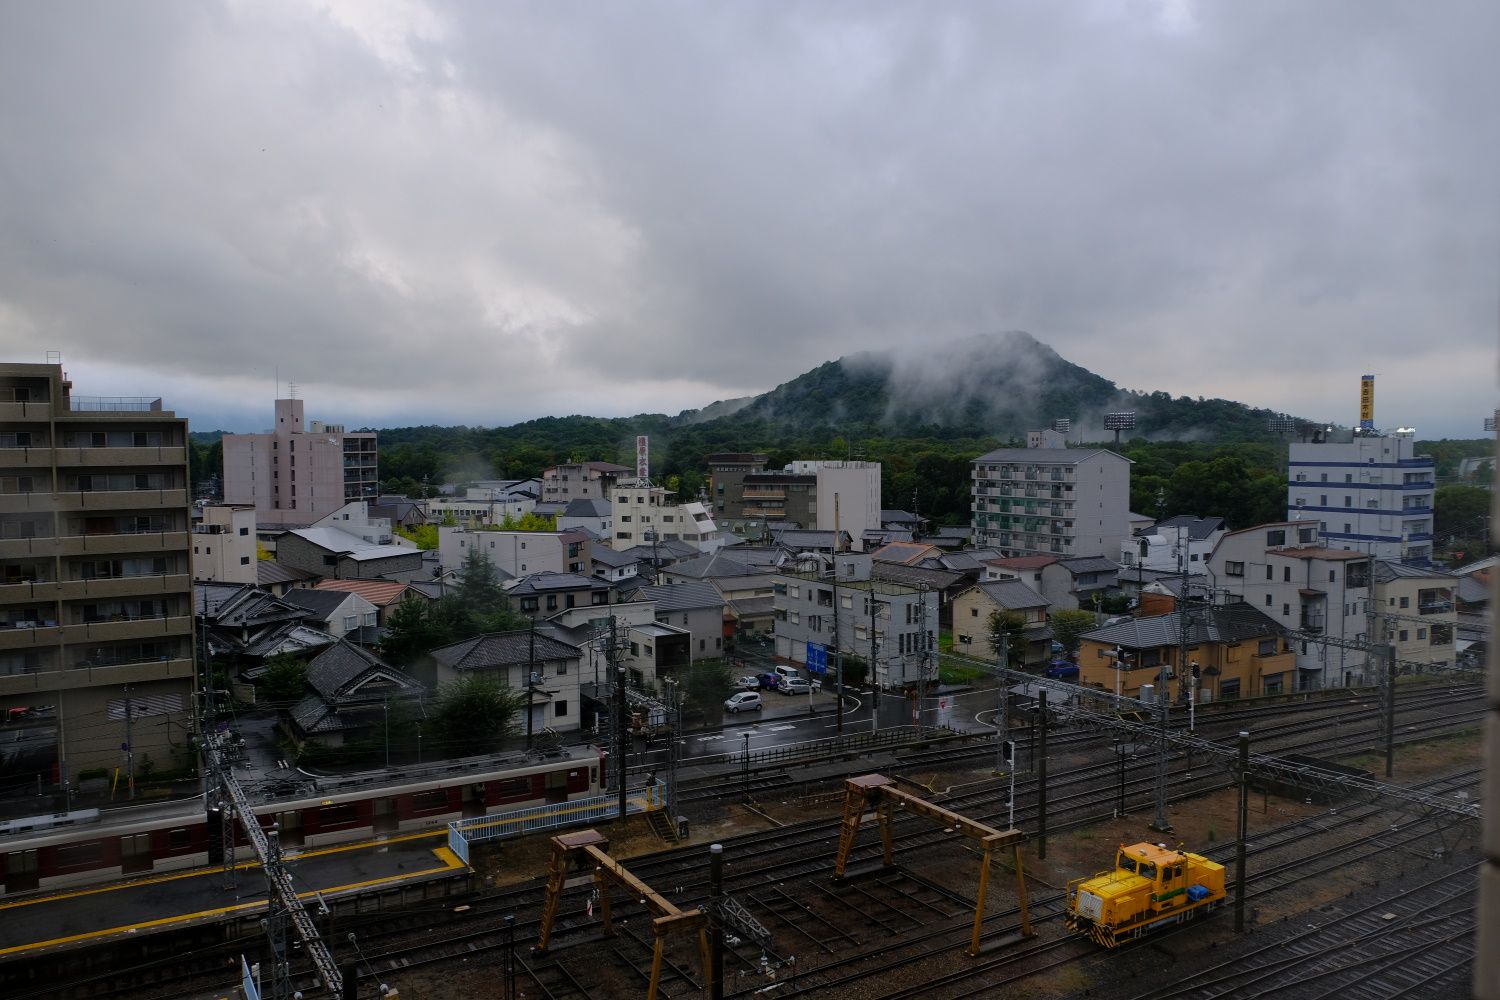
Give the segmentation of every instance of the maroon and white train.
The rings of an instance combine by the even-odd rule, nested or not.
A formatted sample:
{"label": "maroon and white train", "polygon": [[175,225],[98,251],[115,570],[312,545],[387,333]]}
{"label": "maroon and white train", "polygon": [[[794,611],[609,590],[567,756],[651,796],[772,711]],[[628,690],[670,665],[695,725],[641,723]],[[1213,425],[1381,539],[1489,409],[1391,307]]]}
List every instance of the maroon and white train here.
{"label": "maroon and white train", "polygon": [[[321,791],[255,805],[256,816],[263,829],[277,823],[283,849],[303,850],[439,827],[450,821],[603,794],[604,754],[592,747],[565,748],[543,759],[520,756],[463,770],[463,762],[449,762],[439,778],[403,782],[383,775],[364,775],[320,781]],[[115,809],[101,815],[95,810],[0,824],[0,896],[217,864],[222,861],[223,825],[201,799]],[[241,859],[250,858],[242,829],[235,840]]]}

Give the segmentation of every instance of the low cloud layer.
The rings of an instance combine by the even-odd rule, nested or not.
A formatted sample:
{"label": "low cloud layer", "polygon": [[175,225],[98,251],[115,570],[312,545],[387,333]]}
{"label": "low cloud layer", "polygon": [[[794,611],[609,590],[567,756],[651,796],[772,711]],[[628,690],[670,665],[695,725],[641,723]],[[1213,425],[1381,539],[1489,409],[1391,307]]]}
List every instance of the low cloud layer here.
{"label": "low cloud layer", "polygon": [[1377,417],[1433,435],[1474,436],[1494,405],[1500,246],[1496,119],[1498,6],[1487,2],[1097,2],[1061,4],[485,4],[233,1],[135,5],[4,4],[0,21],[0,351],[19,361],[60,349],[81,392],[163,395],[199,427],[264,425],[277,382],[296,382],[314,414],[350,424],[505,423],[545,414],[671,411],[765,390],[835,356],[903,345],[940,356],[946,341],[1018,328],[1124,387],[1230,398],[1322,419],[1353,420],[1360,373],[1378,372]]}

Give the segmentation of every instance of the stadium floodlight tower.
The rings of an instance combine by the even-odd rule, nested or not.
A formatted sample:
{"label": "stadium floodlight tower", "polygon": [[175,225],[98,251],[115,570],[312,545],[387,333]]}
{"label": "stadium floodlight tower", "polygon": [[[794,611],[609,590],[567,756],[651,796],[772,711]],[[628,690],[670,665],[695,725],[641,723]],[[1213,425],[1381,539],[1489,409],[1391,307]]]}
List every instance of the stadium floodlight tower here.
{"label": "stadium floodlight tower", "polygon": [[1071,418],[1059,418],[1053,421],[1053,430],[1060,434],[1067,435],[1071,430]]}
{"label": "stadium floodlight tower", "polygon": [[1106,413],[1104,417],[1104,429],[1114,430],[1114,445],[1117,450],[1120,444],[1120,430],[1127,430],[1136,428],[1136,411],[1123,411],[1121,412]]}

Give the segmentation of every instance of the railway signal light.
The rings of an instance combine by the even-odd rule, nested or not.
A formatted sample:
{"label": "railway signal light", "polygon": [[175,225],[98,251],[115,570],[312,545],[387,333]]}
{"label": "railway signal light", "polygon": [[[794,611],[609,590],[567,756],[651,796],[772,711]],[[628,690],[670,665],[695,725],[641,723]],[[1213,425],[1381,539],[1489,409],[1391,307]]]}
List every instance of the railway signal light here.
{"label": "railway signal light", "polygon": [[1002,759],[1008,765],[1013,765],[1015,761],[1016,742],[1012,740],[1005,740],[1002,745]]}

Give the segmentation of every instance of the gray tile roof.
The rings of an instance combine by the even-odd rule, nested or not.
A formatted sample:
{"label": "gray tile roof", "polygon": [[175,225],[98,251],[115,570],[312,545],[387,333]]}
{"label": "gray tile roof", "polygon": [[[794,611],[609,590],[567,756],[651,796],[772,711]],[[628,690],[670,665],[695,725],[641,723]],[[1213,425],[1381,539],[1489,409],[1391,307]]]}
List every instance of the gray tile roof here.
{"label": "gray tile roof", "polygon": [[1378,582],[1386,583],[1398,578],[1417,579],[1443,579],[1451,582],[1455,575],[1443,569],[1436,567],[1422,568],[1388,560],[1379,559],[1374,562],[1373,575]]}
{"label": "gray tile roof", "polygon": [[379,696],[406,697],[422,693],[421,685],[396,668],[392,667],[369,651],[345,641],[338,641],[314,657],[307,665],[307,682],[323,699],[336,704],[354,694],[357,688],[379,678]]}
{"label": "gray tile roof", "polygon": [[724,598],[713,585],[705,583],[682,583],[673,585],[647,586],[640,589],[640,598],[654,600],[658,611],[675,611],[712,608],[723,608],[725,603]]}
{"label": "gray tile roof", "polygon": [[270,586],[275,584],[296,583],[319,578],[317,574],[298,569],[278,563],[273,560],[258,560],[257,565],[257,581],[260,586]]}
{"label": "gray tile roof", "polygon": [[876,561],[871,562],[871,575],[876,579],[916,586],[924,585],[933,590],[947,590],[968,579],[967,575],[961,572],[923,566],[912,566]]}
{"label": "gray tile roof", "polygon": [[335,613],[351,596],[351,592],[334,590],[322,590],[307,588],[292,588],[280,599],[301,608],[320,620],[326,620]]}
{"label": "gray tile roof", "polygon": [[1087,556],[1059,560],[1062,565],[1074,574],[1085,573],[1110,572],[1117,572],[1120,568],[1117,563],[1103,556]]}
{"label": "gray tile roof", "polygon": [[635,564],[639,561],[624,553],[614,551],[606,546],[599,545],[591,547],[591,560],[611,568],[618,568]]}
{"label": "gray tile roof", "polygon": [[521,596],[572,590],[591,590],[609,586],[604,582],[596,578],[573,573],[541,572],[530,574],[520,578],[505,591],[508,596]]}
{"label": "gray tile roof", "polygon": [[[1237,603],[1210,608],[1196,607],[1189,611],[1188,644],[1211,643],[1226,643],[1282,635],[1286,630],[1281,624],[1247,603]],[[1139,618],[1086,632],[1081,637],[1107,645],[1117,645],[1129,649],[1142,649],[1181,644],[1181,616],[1175,613],[1149,618]]]}
{"label": "gray tile roof", "polygon": [[1142,534],[1159,534],[1165,536],[1176,537],[1178,527],[1183,528],[1188,538],[1192,540],[1202,540],[1225,527],[1224,519],[1220,517],[1199,517],[1188,515],[1177,515],[1144,530]]}
{"label": "gray tile roof", "polygon": [[[533,656],[532,635],[529,629],[511,632],[486,634],[434,650],[431,655],[441,663],[456,670],[474,670],[529,663]],[[535,660],[578,659],[582,654],[578,647],[557,640],[539,631],[535,635]]]}
{"label": "gray tile roof", "polygon": [[924,520],[917,515],[903,510],[893,509],[881,509],[878,520],[883,524],[892,523],[914,525]]}
{"label": "gray tile roof", "polygon": [[609,517],[612,512],[612,505],[610,501],[600,498],[576,498],[569,501],[562,512],[562,516],[573,517]]}
{"label": "gray tile roof", "polygon": [[1008,610],[1017,610],[1049,606],[1047,599],[1026,584],[1018,580],[1001,580],[978,583],[977,588],[991,598],[999,606]]}
{"label": "gray tile roof", "polygon": [[1489,588],[1480,580],[1471,576],[1459,577],[1456,595],[1458,600],[1470,605],[1487,604],[1489,599]]}

